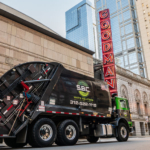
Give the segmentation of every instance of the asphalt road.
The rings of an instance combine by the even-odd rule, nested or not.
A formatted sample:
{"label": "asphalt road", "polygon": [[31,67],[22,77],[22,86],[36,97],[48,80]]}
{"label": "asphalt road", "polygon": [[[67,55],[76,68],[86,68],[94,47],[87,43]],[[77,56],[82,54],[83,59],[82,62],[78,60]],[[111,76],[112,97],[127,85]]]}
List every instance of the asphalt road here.
{"label": "asphalt road", "polygon": [[[78,145],[70,146],[61,146],[53,145],[52,147],[44,148],[32,148],[28,146],[25,146],[27,147],[20,149],[16,149],[19,150],[150,150],[150,138],[130,138],[128,142],[118,142],[114,139],[103,139],[99,140],[99,142],[95,144],[91,144],[87,142],[85,141],[87,140],[81,140],[76,144]],[[14,150],[10,148],[3,144],[0,145],[0,150]]]}

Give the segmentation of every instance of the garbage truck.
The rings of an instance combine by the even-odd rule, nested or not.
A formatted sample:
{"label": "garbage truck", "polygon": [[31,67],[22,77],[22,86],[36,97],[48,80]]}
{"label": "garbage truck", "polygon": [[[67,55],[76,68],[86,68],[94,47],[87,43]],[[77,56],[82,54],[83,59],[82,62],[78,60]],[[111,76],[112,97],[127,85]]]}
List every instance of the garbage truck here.
{"label": "garbage truck", "polygon": [[124,98],[118,98],[115,94],[111,97],[107,83],[101,80],[87,76],[65,69],[62,64],[55,62],[28,62],[14,67],[4,74],[0,79],[0,141],[5,142],[7,146],[14,148],[23,147],[27,144],[29,144],[33,147],[47,147],[55,143],[60,146],[67,145],[72,145],[76,144],[79,138],[84,138],[91,143],[96,143],[99,138],[108,138],[115,137],[120,142],[124,142],[128,140],[129,134],[132,130],[132,123],[130,117],[130,113],[128,100]]}

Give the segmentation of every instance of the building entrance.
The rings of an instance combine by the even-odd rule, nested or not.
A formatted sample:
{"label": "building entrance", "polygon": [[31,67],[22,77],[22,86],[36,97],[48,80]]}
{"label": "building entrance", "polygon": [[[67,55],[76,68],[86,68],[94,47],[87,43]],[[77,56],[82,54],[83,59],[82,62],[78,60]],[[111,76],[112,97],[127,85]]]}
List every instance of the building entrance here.
{"label": "building entrance", "polygon": [[140,128],[142,137],[143,136],[145,136],[144,123],[145,122],[140,122]]}
{"label": "building entrance", "polygon": [[148,123],[148,124],[149,136],[150,134],[150,123]]}

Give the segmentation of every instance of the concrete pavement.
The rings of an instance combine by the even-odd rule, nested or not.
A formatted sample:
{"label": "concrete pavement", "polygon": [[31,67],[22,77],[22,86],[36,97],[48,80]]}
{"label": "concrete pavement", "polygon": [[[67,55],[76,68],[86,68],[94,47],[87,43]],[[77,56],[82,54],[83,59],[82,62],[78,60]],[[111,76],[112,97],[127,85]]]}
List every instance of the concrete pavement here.
{"label": "concrete pavement", "polygon": [[[100,139],[98,143],[94,144],[91,144],[89,143],[85,140],[78,140],[80,141],[76,144],[78,145],[70,146],[61,146],[53,145],[52,147],[42,148],[32,148],[28,146],[24,147],[26,148],[18,149],[19,150],[51,150],[150,150],[150,138],[130,138],[128,142],[117,142],[117,140],[113,138],[114,139]],[[4,145],[0,145],[0,150],[5,150],[9,149],[14,150],[8,147],[3,144]]]}

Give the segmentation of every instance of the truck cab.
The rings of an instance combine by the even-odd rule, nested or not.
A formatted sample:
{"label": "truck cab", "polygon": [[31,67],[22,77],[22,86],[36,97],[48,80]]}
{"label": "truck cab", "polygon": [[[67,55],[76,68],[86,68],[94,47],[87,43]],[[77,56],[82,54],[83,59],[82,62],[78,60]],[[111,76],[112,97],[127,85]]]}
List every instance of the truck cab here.
{"label": "truck cab", "polygon": [[127,99],[125,98],[115,97],[115,103],[116,107],[115,105],[116,111],[116,112],[118,115],[118,117],[123,118],[125,118],[128,122],[129,126],[132,127],[131,116],[130,112],[129,103]]}

